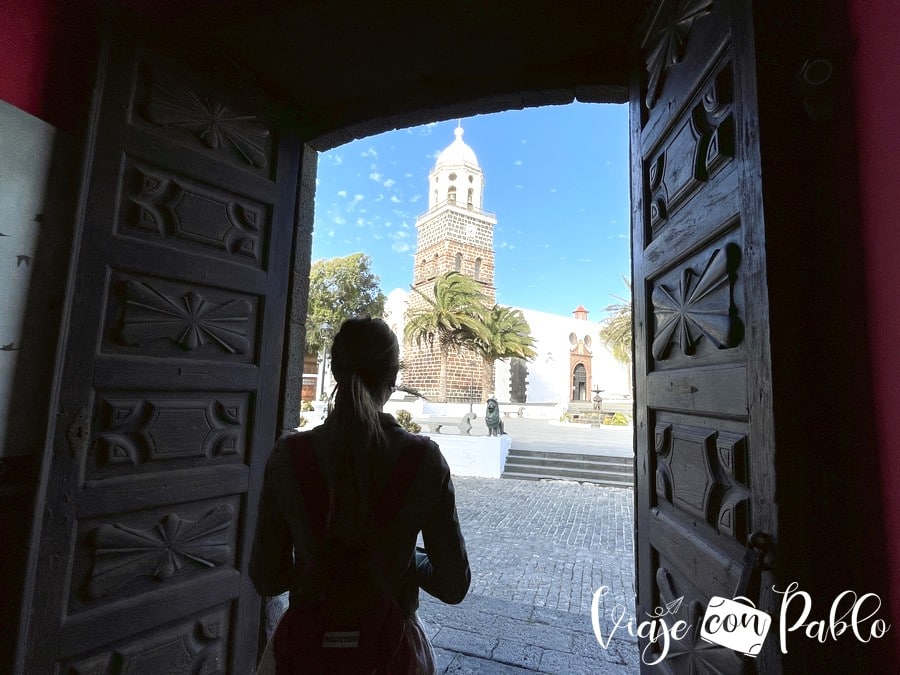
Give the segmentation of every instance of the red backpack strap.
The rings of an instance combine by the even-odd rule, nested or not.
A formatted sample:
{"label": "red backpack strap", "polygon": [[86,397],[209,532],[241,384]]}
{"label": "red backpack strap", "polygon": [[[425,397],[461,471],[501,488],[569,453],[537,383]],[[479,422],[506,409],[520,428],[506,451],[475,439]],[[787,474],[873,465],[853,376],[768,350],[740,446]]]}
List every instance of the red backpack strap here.
{"label": "red backpack strap", "polygon": [[376,527],[383,527],[395,517],[399,511],[406,495],[417,473],[425,454],[428,441],[425,437],[409,435],[399,456],[393,471],[379,498],[373,506],[373,516]]}
{"label": "red backpack strap", "polygon": [[317,462],[312,441],[307,434],[299,433],[293,440],[291,456],[295,479],[299,487],[304,506],[309,518],[309,524],[314,536],[324,539],[329,502],[327,486]]}
{"label": "red backpack strap", "polygon": [[[329,504],[328,490],[317,460],[311,440],[305,433],[294,436],[291,455],[293,470],[310,522],[310,526],[314,535],[319,538],[325,538],[327,515]],[[373,516],[376,527],[384,527],[394,518],[399,511],[406,495],[425,455],[428,438],[410,435],[403,447],[392,472],[383,490],[373,506]]]}

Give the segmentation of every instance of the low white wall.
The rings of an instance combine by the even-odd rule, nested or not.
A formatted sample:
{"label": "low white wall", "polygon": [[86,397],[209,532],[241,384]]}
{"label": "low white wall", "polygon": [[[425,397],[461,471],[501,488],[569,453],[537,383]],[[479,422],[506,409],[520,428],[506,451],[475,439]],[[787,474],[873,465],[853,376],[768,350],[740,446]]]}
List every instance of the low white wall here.
{"label": "low white wall", "polygon": [[434,440],[440,447],[453,475],[499,478],[502,474],[511,444],[511,437],[507,435],[497,437],[483,436],[466,436],[446,434],[423,434]]}

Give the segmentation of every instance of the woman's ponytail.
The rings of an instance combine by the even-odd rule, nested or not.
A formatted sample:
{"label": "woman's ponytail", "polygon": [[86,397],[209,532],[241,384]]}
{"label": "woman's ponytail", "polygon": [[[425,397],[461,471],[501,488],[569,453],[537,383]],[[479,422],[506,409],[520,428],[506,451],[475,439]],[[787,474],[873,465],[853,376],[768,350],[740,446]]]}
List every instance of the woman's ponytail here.
{"label": "woman's ponytail", "polygon": [[371,510],[371,456],[386,447],[388,441],[381,424],[380,412],[387,394],[394,383],[399,367],[399,345],[388,325],[378,319],[359,318],[348,320],[343,324],[332,345],[332,371],[337,382],[333,411],[326,421],[328,442],[326,471],[330,500],[328,534],[347,545],[364,543],[370,534],[369,522]]}

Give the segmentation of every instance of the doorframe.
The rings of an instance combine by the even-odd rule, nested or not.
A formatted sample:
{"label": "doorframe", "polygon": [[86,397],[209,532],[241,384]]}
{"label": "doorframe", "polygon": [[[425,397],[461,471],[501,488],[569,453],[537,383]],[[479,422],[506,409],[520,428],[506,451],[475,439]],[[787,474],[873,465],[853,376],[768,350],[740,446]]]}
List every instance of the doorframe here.
{"label": "doorframe", "polygon": [[[829,97],[839,103],[853,100],[848,64],[852,43],[843,2],[811,3],[813,15],[789,12],[779,3],[754,2],[753,13],[758,52],[767,56],[756,63],[765,69],[765,85],[758,90],[764,151],[762,183],[768,188],[766,214],[773,227],[767,233],[768,267],[783,274],[772,278],[769,292],[774,394],[778,412],[775,419],[778,446],[795,450],[779,454],[777,461],[783,545],[779,548],[779,565],[796,569],[812,582],[823,568],[832,570],[829,577],[814,584],[818,591],[834,591],[851,578],[862,579],[866,590],[886,597],[887,571],[884,522],[877,481],[879,471],[866,338],[867,314],[864,304],[865,274],[862,259],[851,104],[835,109],[836,117],[825,131],[820,123],[800,125],[791,115],[804,96],[789,86],[811,50],[801,53],[798,43],[828,47],[835,55],[838,77]],[[628,97],[626,83],[606,83],[563,91],[546,89],[478,98],[459,93],[459,103],[428,109],[407,107],[401,95],[394,115],[374,114],[370,120],[325,130],[320,119],[306,127],[297,110],[285,109],[305,140],[302,174],[311,178],[297,187],[299,204],[290,283],[289,319],[285,339],[285,354],[302,352],[314,207],[316,154],[361,136],[457,116],[574,102],[625,103]],[[197,59],[197,71],[232,89],[247,81],[259,86],[254,77],[208,54]],[[281,390],[281,429],[299,412],[299,377],[287,366]],[[48,453],[45,449],[36,491],[34,523],[41,523]],[[798,233],[821,230],[823,235],[812,252]],[[183,55],[184,47],[171,38],[165,40],[167,52]],[[26,598],[34,591],[35,581],[29,565]],[[838,273],[821,263],[821,256],[836,260]],[[846,555],[860,549],[865,544],[866,556]],[[815,650],[798,651],[797,662]],[[19,626],[27,631],[27,609]],[[797,212],[797,202],[814,208]],[[831,462],[803,462],[827,456]],[[849,496],[835,505],[834,494]],[[822,288],[831,289],[824,306]],[[853,429],[837,422],[852,419]],[[784,30],[798,39],[784,39]],[[827,204],[815,200],[825,193]],[[822,145],[823,136],[835,142]]]}

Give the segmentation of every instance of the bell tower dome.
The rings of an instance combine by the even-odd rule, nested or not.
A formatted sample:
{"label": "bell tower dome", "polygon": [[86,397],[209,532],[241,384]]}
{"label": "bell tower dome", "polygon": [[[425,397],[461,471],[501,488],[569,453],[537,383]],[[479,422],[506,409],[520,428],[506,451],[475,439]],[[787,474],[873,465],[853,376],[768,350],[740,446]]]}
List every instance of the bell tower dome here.
{"label": "bell tower dome", "polygon": [[464,131],[460,125],[455,130],[455,140],[439,154],[434,167],[429,174],[429,209],[433,209],[444,203],[452,203],[468,209],[482,210],[483,206],[484,174],[479,165],[475,153],[462,139]]}

